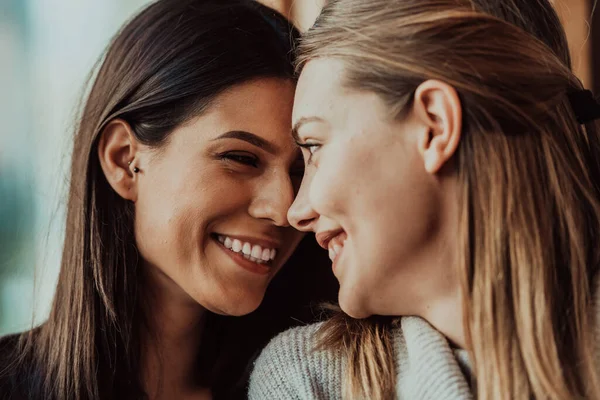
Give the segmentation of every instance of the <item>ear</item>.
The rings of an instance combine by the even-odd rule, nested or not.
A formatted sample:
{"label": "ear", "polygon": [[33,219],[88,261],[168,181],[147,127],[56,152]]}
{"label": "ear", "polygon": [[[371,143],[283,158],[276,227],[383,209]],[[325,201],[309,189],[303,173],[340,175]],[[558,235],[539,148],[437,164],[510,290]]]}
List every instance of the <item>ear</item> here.
{"label": "ear", "polygon": [[109,122],[105,127],[101,133],[98,145],[98,155],[101,167],[108,182],[111,186],[122,198],[135,202],[137,199],[137,178],[138,174],[134,170],[139,171],[135,166],[135,158],[137,151],[137,142],[130,126],[127,122],[121,119],[116,119]]}
{"label": "ear", "polygon": [[413,106],[416,116],[421,124],[425,125],[426,128],[419,140],[419,150],[423,158],[425,168],[428,173],[433,174],[437,173],[442,167],[455,153],[461,138],[462,124],[462,107],[456,90],[451,86],[443,82],[435,80],[428,80],[419,85],[415,92]]}

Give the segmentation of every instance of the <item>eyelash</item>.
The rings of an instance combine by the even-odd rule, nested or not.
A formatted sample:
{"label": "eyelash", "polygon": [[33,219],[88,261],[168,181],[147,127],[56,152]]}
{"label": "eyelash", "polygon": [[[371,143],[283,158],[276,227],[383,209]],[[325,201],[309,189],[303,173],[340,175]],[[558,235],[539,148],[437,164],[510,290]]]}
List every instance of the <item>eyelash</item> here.
{"label": "eyelash", "polygon": [[297,143],[298,146],[302,148],[307,149],[309,153],[309,158],[308,156],[307,164],[311,164],[312,158],[314,154],[321,146],[320,144],[312,143]]}
{"label": "eyelash", "polygon": [[223,160],[232,161],[244,165],[251,166],[258,169],[258,163],[259,159],[257,157],[249,155],[245,155],[238,153],[228,152],[218,155]]}

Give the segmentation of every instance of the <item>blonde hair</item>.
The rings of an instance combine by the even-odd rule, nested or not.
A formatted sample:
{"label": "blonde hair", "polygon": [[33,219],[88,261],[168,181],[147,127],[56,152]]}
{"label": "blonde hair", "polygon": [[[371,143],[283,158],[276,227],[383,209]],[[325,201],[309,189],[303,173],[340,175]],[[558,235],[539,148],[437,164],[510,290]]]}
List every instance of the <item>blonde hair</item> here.
{"label": "blonde hair", "polygon": [[[464,117],[462,138],[456,156],[457,178],[462,191],[458,197],[461,247],[457,273],[464,293],[464,322],[475,378],[478,399],[546,399],[600,398],[600,389],[593,352],[593,286],[599,263],[600,213],[600,130],[595,123],[578,124],[566,94],[583,88],[571,70],[564,32],[547,0],[498,0],[494,1],[444,0],[330,0],[312,29],[304,37],[299,48],[299,69],[313,58],[330,57],[341,59],[345,64],[344,82],[351,88],[378,93],[399,119],[410,105],[415,89],[426,79],[437,79],[452,85],[460,95]],[[394,399],[395,375],[391,342],[392,327],[389,321],[373,320],[356,321],[339,314],[327,322],[318,333],[319,346],[342,350],[348,365],[345,385],[347,398]]]}

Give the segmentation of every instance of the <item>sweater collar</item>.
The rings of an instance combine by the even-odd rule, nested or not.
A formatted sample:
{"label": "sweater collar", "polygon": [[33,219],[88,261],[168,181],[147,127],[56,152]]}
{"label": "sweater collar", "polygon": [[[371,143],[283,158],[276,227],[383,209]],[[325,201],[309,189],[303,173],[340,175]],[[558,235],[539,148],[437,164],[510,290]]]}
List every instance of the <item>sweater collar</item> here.
{"label": "sweater collar", "polygon": [[[457,360],[457,355],[443,335],[422,318],[416,317],[402,317],[397,333],[394,337],[394,343],[396,354],[396,364],[397,378],[396,391],[398,399],[461,400],[470,400],[474,398],[469,384]],[[596,337],[600,337],[600,273],[594,279],[593,287],[594,291],[593,299],[594,303],[595,319],[594,333]],[[600,369],[600,340],[595,340],[595,354]],[[468,357],[464,361],[468,364]]]}
{"label": "sweater collar", "polygon": [[400,322],[400,334],[395,335],[397,378],[396,392],[399,399],[416,399],[447,400],[469,399],[473,398],[469,385],[446,338],[423,319],[416,317],[403,317]]}

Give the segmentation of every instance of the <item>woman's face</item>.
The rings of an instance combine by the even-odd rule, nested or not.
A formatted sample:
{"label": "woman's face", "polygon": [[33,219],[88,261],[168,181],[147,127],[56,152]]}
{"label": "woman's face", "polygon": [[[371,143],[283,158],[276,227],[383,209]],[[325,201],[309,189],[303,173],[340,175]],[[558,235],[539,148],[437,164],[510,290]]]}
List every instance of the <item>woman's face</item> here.
{"label": "woman's face", "polygon": [[296,146],[289,134],[294,88],[294,84],[286,80],[265,78],[235,86],[217,97],[213,105],[200,116],[174,130],[159,151],[143,147],[139,158],[138,193],[135,208],[135,229],[137,245],[145,264],[169,295],[193,301],[214,312],[229,315],[244,315],[256,309],[261,302],[268,284],[299,243],[302,234],[289,226],[286,215],[297,191],[302,174],[303,164]]}
{"label": "woman's face", "polygon": [[436,177],[426,171],[418,142],[422,134],[422,124],[410,116],[400,121],[393,119],[383,101],[376,94],[348,89],[342,85],[343,63],[333,59],[321,58],[310,61],[303,70],[297,88],[293,114],[294,135],[303,149],[307,169],[298,196],[289,212],[289,220],[297,229],[314,231],[321,246],[329,250],[333,271],[340,283],[339,301],[343,310],[351,316],[361,318],[374,314],[387,315],[421,314],[432,298],[455,288],[449,265],[440,269],[439,262],[429,263],[433,251],[443,257],[438,238],[442,223],[439,210],[441,204],[439,183]]}

